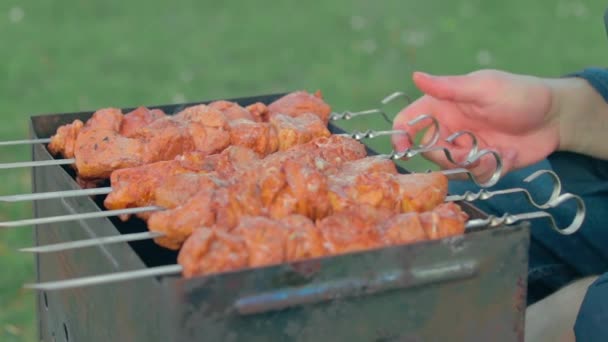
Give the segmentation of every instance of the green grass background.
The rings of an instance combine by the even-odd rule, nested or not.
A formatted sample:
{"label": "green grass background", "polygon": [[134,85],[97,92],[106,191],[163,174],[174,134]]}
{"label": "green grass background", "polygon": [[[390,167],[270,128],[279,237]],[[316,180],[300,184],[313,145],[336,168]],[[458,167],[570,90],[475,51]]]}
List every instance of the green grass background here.
{"label": "green grass background", "polygon": [[[608,45],[602,19],[605,1],[527,0],[495,1],[470,0],[312,1],[221,1],[23,0],[2,0],[0,6],[0,141],[27,137],[27,121],[30,114],[79,111],[108,106],[149,105],[280,92],[298,89],[321,90],[336,110],[374,108],[382,97],[396,90],[405,91],[413,97],[420,96],[409,78],[414,69],[435,73],[464,73],[481,68],[494,68],[543,76],[557,76],[587,66],[608,64]],[[0,230],[0,341],[37,341],[33,294],[20,289],[22,284],[33,280],[33,261],[30,256],[17,253],[15,249],[32,244],[31,229]],[[29,172],[25,170],[3,170],[0,180],[0,194],[30,192]],[[24,205],[0,205],[0,220],[30,217],[32,207]],[[29,148],[0,148],[1,161],[28,160]],[[388,124],[376,119],[351,121],[345,128],[389,128]],[[420,159],[406,164],[414,171],[429,166]],[[373,146],[388,151],[388,141],[380,139]],[[389,108],[394,114],[403,103]]]}

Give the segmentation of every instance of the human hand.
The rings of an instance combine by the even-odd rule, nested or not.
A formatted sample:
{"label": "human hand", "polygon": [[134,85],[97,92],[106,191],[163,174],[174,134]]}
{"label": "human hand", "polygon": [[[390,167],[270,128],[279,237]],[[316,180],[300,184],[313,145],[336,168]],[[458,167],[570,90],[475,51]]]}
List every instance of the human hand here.
{"label": "human hand", "polygon": [[[418,72],[414,73],[413,80],[417,87],[426,94],[397,114],[393,127],[414,133],[419,127],[408,127],[407,122],[423,114],[431,114],[437,118],[441,126],[440,139],[437,145],[449,148],[456,161],[464,161],[469,151],[469,142],[457,141],[452,144],[445,142],[445,138],[459,130],[466,130],[475,134],[478,139],[479,147],[496,150],[502,157],[504,173],[533,164],[543,159],[559,147],[559,125],[554,114],[552,90],[547,80],[538,77],[519,75],[493,70],[482,70],[460,76],[433,76]],[[483,180],[489,178],[496,167],[492,158],[484,158],[471,166],[471,171]],[[455,167],[446,158],[443,152],[429,152],[424,156],[444,168]],[[396,150],[401,151],[409,147],[408,139],[402,135],[395,135],[392,140]],[[430,131],[423,140],[430,138]]]}

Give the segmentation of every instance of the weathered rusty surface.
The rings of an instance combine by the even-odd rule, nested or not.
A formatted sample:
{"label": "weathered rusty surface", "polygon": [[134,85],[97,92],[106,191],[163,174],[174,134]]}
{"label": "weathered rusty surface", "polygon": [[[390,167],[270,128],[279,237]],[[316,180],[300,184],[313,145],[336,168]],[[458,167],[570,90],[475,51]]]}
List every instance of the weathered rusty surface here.
{"label": "weathered rusty surface", "polygon": [[[147,278],[134,281],[45,293],[38,295],[38,313],[41,341],[65,340],[66,331],[70,341],[356,341],[468,341],[472,340],[523,341],[529,234],[527,224],[478,230],[458,237],[404,246],[397,246],[364,252],[186,280],[179,277]],[[47,281],[175,263],[176,253],[164,250],[149,240],[127,244],[115,244],[40,255],[36,256],[38,281]],[[146,230],[142,223],[133,220],[126,223],[104,218],[37,226],[35,230],[36,244],[45,244]],[[35,202],[35,216],[40,217],[101,210],[99,198],[67,198],[62,200]],[[34,192],[74,189],[79,188],[66,168],[57,166],[33,169]],[[77,118],[87,119],[92,113],[32,117],[33,137],[49,137],[59,125]],[[33,160],[52,159],[43,145],[33,147]],[[258,101],[269,103],[280,95],[235,100],[244,105]],[[462,203],[463,208],[474,218],[485,216],[470,204]],[[177,112],[182,105],[161,107],[168,113]]]}

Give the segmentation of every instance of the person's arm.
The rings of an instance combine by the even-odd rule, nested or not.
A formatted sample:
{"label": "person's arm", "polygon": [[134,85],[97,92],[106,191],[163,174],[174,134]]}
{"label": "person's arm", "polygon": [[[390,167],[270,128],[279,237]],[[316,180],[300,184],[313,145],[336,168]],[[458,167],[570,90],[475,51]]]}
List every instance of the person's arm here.
{"label": "person's arm", "polygon": [[550,117],[556,119],[559,123],[560,137],[559,150],[575,152],[601,159],[608,159],[608,144],[605,140],[608,136],[608,70],[596,68],[590,68],[566,78],[546,80],[552,90],[552,105]]}
{"label": "person's arm", "polygon": [[579,280],[563,288],[544,299],[528,307],[526,311],[525,342],[558,342],[575,341],[574,326],[578,316],[579,309],[589,287],[598,277],[594,276]]}

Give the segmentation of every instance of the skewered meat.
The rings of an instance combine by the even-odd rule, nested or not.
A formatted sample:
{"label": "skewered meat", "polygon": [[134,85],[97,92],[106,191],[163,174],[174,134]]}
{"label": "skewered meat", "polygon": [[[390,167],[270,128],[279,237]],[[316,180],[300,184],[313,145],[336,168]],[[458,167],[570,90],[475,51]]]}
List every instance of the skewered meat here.
{"label": "skewered meat", "polygon": [[[258,155],[246,148],[235,146],[231,146],[220,153],[211,156],[198,152],[192,152],[182,155],[171,161],[163,161],[136,167],[120,169],[112,173],[111,177],[112,191],[106,198],[104,202],[105,207],[112,210],[153,205],[159,205],[169,209],[179,204],[183,203],[201,189],[208,179],[206,174],[213,172],[218,178],[226,178],[237,169],[245,166],[259,159]],[[127,219],[128,215],[122,218]]]}
{"label": "skewered meat", "polygon": [[468,215],[456,204],[451,202],[449,203],[442,203],[432,210],[419,213],[408,213],[396,215],[391,218],[381,225],[382,234],[386,243],[391,245],[417,242],[427,240],[433,240],[463,234],[465,230],[465,223],[468,219]]}
{"label": "skewered meat", "polygon": [[171,224],[163,224],[163,222],[158,223],[159,219],[161,221],[166,217],[165,213],[170,213],[170,210],[158,212],[149,216],[148,225],[154,225],[155,231],[165,233],[162,237],[155,238],[156,243],[169,249],[177,250],[186,239],[193,233],[194,229],[201,227],[209,227],[215,223],[215,213],[211,209],[213,197],[215,192],[212,189],[207,191],[199,191],[196,197],[196,201],[190,201],[181,207],[183,210],[179,216],[168,214],[171,219]]}
{"label": "skewered meat", "polygon": [[96,111],[85,125],[80,119],[60,127],[52,138],[48,146],[50,152],[54,155],[60,155],[66,158],[74,158],[74,152],[76,145],[76,140],[79,133],[83,130],[102,129],[106,129],[118,132],[122,135],[127,137],[140,128],[145,126],[156,120],[166,115],[160,110],[156,109],[150,110],[145,107],[139,107],[123,116],[121,110],[114,108],[106,108]]}
{"label": "skewered meat", "polygon": [[328,104],[324,102],[320,90],[313,94],[310,94],[304,91],[296,91],[281,98],[268,105],[268,119],[269,119],[278,114],[284,114],[292,116],[299,116],[306,113],[313,113],[319,116],[325,125],[327,125],[331,112],[331,108]]}
{"label": "skewered meat", "polygon": [[121,110],[117,108],[105,108],[99,110],[95,112],[89,120],[88,120],[83,128],[86,130],[93,129],[105,129],[114,131],[119,132],[124,118]]}
{"label": "skewered meat", "polygon": [[279,221],[281,225],[287,232],[287,238],[285,250],[286,256],[286,261],[290,262],[319,257],[323,256],[327,253],[323,244],[322,236],[320,231],[313,221],[306,217],[301,215],[291,215],[283,218]]}
{"label": "skewered meat", "polygon": [[468,220],[468,216],[456,203],[443,203],[434,210],[425,212],[420,215],[420,220],[429,239],[439,239],[464,233],[465,228],[464,224]]}
{"label": "skewered meat", "polygon": [[272,116],[269,121],[272,126],[276,131],[279,146],[277,150],[282,151],[287,150],[293,146],[305,143],[317,137],[328,137],[331,135],[324,122],[319,120],[319,116],[309,113],[304,113],[296,117],[280,114]]}
{"label": "skewered meat", "polygon": [[80,177],[86,179],[108,178],[114,170],[172,159],[185,152],[192,151],[198,148],[201,152],[212,153],[217,152],[214,148],[225,148],[228,143],[228,135],[221,139],[212,140],[220,135],[215,134],[216,127],[212,126],[208,128],[215,133],[208,135],[207,128],[201,124],[202,116],[213,117],[224,115],[212,109],[204,112],[186,113],[190,115],[167,117],[157,120],[133,133],[130,138],[125,137],[114,131],[97,129],[93,130],[81,131],[76,142],[76,166]]}
{"label": "skewered meat", "polygon": [[255,118],[254,121],[264,121],[267,116],[268,110],[267,106],[264,103],[258,102],[255,103],[250,105],[246,107],[246,110],[250,112],[253,117]]}
{"label": "skewered meat", "polygon": [[[212,205],[199,214],[205,218],[211,216],[210,212],[215,212],[215,225],[230,229],[237,226],[242,218],[248,216],[262,216],[278,219],[295,214],[303,215],[314,220],[321,219],[331,214],[343,211],[350,212],[351,208],[364,205],[392,214],[401,213],[404,209],[421,211],[425,211],[427,207],[433,208],[442,203],[447,192],[447,184],[444,180],[445,176],[440,173],[401,175],[377,172],[372,174],[374,183],[367,183],[369,174],[364,174],[359,177],[352,175],[355,183],[347,187],[353,191],[332,192],[334,177],[329,177],[313,167],[296,159],[287,159],[281,168],[249,169],[239,171],[222,186],[216,183],[203,187],[203,195],[205,199],[210,188],[216,187]],[[190,211],[191,203],[200,201],[197,193],[181,205],[169,210],[151,213],[147,228],[152,231],[162,230],[185,231],[190,232],[202,225]],[[417,194],[420,189],[414,189],[412,193],[398,181],[407,177],[412,177],[434,195],[430,196],[422,194],[434,202],[417,207],[402,205],[403,201],[411,202],[413,194]],[[180,227],[183,221],[178,218],[183,215],[188,216],[187,226]],[[389,195],[377,194],[376,189],[390,189]],[[364,191],[370,192],[374,196],[367,196]],[[376,184],[375,188],[366,187],[371,184]],[[335,206],[336,198],[340,206]],[[403,183],[407,185],[409,181]]]}
{"label": "skewered meat", "polygon": [[280,222],[263,217],[244,217],[239,225],[233,230],[233,234],[243,238],[249,257],[249,267],[255,267],[282,263],[285,259],[286,251],[287,232]]}
{"label": "skewered meat", "polygon": [[233,145],[247,147],[262,155],[267,155],[278,150],[279,143],[277,133],[268,123],[261,122],[257,122],[250,120],[241,119],[230,123],[230,144]]}
{"label": "skewered meat", "polygon": [[392,245],[397,244],[402,244],[418,242],[427,240],[428,236],[422,224],[419,213],[411,212],[413,213],[406,213],[394,216],[387,220],[385,224],[382,226],[384,243]]}
{"label": "skewered meat", "polygon": [[390,217],[393,212],[364,205],[354,205],[339,212],[318,221],[317,226],[321,233],[324,242],[324,246],[329,253],[336,254],[351,252],[373,248],[381,246],[382,242],[381,236],[377,226],[380,221]]}
{"label": "skewered meat", "polygon": [[76,148],[74,152],[76,159],[76,165],[80,177],[84,179],[92,179],[107,178],[110,174],[112,170],[137,166],[142,164],[145,146],[141,141],[124,137],[115,131],[107,129],[95,129],[79,133],[76,142]]}
{"label": "skewered meat", "polygon": [[120,126],[120,134],[126,136],[124,137],[129,137],[135,132],[141,128],[146,126],[157,120],[165,117],[166,115],[162,110],[158,109],[149,109],[145,107],[139,107],[132,111],[128,113],[123,117],[122,122]]}
{"label": "skewered meat", "polygon": [[[230,128],[228,122],[244,120],[256,123],[265,118],[269,119],[280,114],[296,118],[302,114],[315,115],[324,122],[322,130],[308,119],[305,124],[301,122],[282,122],[279,128],[276,123],[263,123],[262,127],[270,125],[281,134],[288,131],[290,139],[286,139],[280,146],[283,150],[297,142],[319,136],[324,136],[329,134],[325,126],[328,106],[317,96],[310,95],[305,92],[297,92],[279,99],[273,108],[280,109],[281,113],[275,112],[271,114],[267,107],[259,102],[245,108],[227,101],[216,101],[208,105],[190,106],[169,119],[160,111],[140,107],[125,115],[117,108],[107,108],[99,110],[84,124],[78,120],[59,128],[57,132],[51,139],[49,150],[55,155],[62,155],[67,158],[91,158],[86,161],[81,161],[79,165],[88,164],[83,175],[78,169],[79,177],[86,181],[105,178],[114,170],[100,170],[93,165],[99,160],[93,158],[95,151],[84,148],[94,146],[90,136],[83,138],[90,143],[85,146],[79,146],[78,136],[86,131],[100,129],[113,131],[125,137],[141,140],[145,146],[145,156],[139,156],[143,163],[171,159],[176,156],[175,151],[185,152],[192,150],[192,144],[198,150],[213,153],[223,150],[230,142]],[[262,137],[268,140],[267,146],[261,153],[270,153],[275,151],[274,144],[279,144],[273,137],[278,132],[270,132]],[[302,131],[304,138],[299,135],[292,136],[293,132],[284,130],[288,123],[299,129],[309,129]],[[138,145],[137,142],[119,139],[116,135],[112,140],[119,140],[123,143]],[[115,160],[124,159],[132,160],[132,156],[113,156]],[[111,152],[118,153],[123,150],[119,148]],[[114,147],[106,143],[106,148]],[[239,134],[245,133],[240,129]],[[93,136],[100,136],[94,132]],[[106,166],[113,163],[105,163]]]}
{"label": "skewered meat", "polygon": [[67,158],[74,158],[74,152],[75,142],[78,135],[84,124],[81,120],[75,120],[74,122],[59,127],[56,133],[52,138],[48,146],[49,151],[54,155],[61,155]]}
{"label": "skewered meat", "polygon": [[414,211],[419,212],[429,210],[442,203],[447,193],[447,177],[441,173],[407,174],[401,174],[378,172],[355,173],[351,174],[345,172],[331,176],[330,182],[329,199],[334,212],[358,203],[366,204],[375,207],[388,209],[393,211],[406,212]]}
{"label": "skewered meat", "polygon": [[[249,147],[264,156],[279,149],[286,149],[294,145],[306,142],[317,137],[326,137],[331,134],[316,115],[308,114],[293,118],[277,114],[270,123],[240,119],[230,123],[221,112],[204,105],[190,107],[172,117],[159,119],[133,133],[128,139],[116,132],[103,130],[103,138],[110,135],[110,140],[104,144],[104,159],[110,156],[111,160],[100,160],[100,156],[94,148],[99,143],[93,139],[101,137],[96,130],[81,130],[76,141],[76,165],[80,177],[84,179],[108,178],[112,172],[119,168],[138,166],[159,161],[170,160],[183,153],[193,151],[209,154],[217,153],[231,145]],[[126,149],[132,151],[136,155],[120,155]],[[118,162],[127,159],[128,164]],[[80,170],[80,166],[85,166],[84,170]]]}
{"label": "skewered meat", "polygon": [[249,257],[245,242],[242,237],[215,229],[202,228],[196,231],[191,237],[188,244],[184,245],[178,257],[178,261],[184,268],[183,272],[186,277],[191,277],[197,275],[230,271],[243,268],[249,266]]}
{"label": "skewered meat", "polygon": [[224,114],[229,121],[232,121],[240,119],[245,119],[260,122],[261,118],[258,113],[253,113],[246,109],[242,107],[236,103],[228,101],[221,100],[217,101],[211,102],[208,106],[213,109],[218,110]]}
{"label": "skewered meat", "polygon": [[[322,216],[328,214],[321,209],[327,206],[323,201],[327,196],[314,190],[323,190],[321,187],[312,190],[302,189],[308,185],[296,179],[300,176],[318,177],[315,168],[319,165],[326,168],[365,156],[365,146],[350,138],[333,136],[329,138],[320,138],[303,145],[299,145],[289,150],[268,156],[250,167],[237,170],[230,178],[224,178],[225,184],[217,183],[202,188],[202,195],[205,199],[211,186],[215,187],[214,203],[205,209],[201,208],[200,215],[206,219],[211,211],[216,219],[215,223],[229,229],[235,227],[243,216],[261,215],[279,218],[292,214],[308,214],[312,216]],[[190,231],[201,226],[201,222],[194,219],[198,213],[191,213],[191,204],[201,201],[198,193],[174,209],[151,213],[147,222],[150,231]],[[287,163],[293,165],[286,168],[293,172],[289,180],[285,171]],[[165,203],[158,191],[156,203]],[[179,220],[182,215],[190,217],[187,221]],[[305,170],[311,166],[316,166],[311,170]],[[295,168],[302,166],[300,172]],[[173,200],[176,195],[170,195]],[[178,177],[185,177],[184,173]],[[316,192],[319,196],[312,196]]]}
{"label": "skewered meat", "polygon": [[[208,156],[202,153],[196,152],[187,153],[171,161],[167,161],[114,171],[111,176],[112,191],[105,200],[105,206],[109,209],[121,209],[151,205],[155,203],[171,203],[172,199],[165,202],[154,199],[155,191],[162,191],[165,195],[171,192],[169,185],[181,181],[168,179],[176,175],[189,172],[202,173],[214,172],[219,179],[228,179],[238,170],[247,168],[265,170],[269,181],[277,183],[281,179],[273,179],[270,170],[281,169],[286,160],[291,159],[314,165],[320,170],[352,160],[363,158],[366,153],[364,145],[353,139],[337,136],[327,138],[317,138],[305,144],[295,146],[288,150],[276,153],[261,159],[251,150],[241,147],[232,146],[218,154]],[[180,198],[184,199],[196,189],[194,182],[189,192],[181,194]],[[190,176],[188,180],[193,180],[197,176]],[[267,200],[264,205],[269,205]]]}
{"label": "skewered meat", "polygon": [[[185,242],[178,256],[178,262],[183,268],[183,275],[188,278],[222,272],[233,271],[250,267],[262,266],[302,260],[329,255],[358,252],[384,246],[424,241],[463,233],[467,215],[454,203],[441,205],[429,212],[400,214],[392,216],[385,210],[363,205],[351,207],[347,210],[327,217],[314,223],[308,218],[298,215],[294,215],[278,220],[262,217],[244,217],[236,228],[229,230],[217,225],[209,226],[194,230]],[[433,217],[433,225],[426,225],[424,217]],[[441,236],[427,233],[428,229],[445,233]]]}

